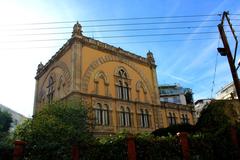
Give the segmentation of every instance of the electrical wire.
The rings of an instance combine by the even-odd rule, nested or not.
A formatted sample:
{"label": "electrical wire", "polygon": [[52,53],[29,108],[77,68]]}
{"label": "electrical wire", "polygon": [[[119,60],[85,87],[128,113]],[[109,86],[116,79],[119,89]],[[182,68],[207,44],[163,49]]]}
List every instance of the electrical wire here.
{"label": "electrical wire", "polygon": [[34,33],[26,34],[28,33],[24,34],[9,34],[6,36],[31,36],[38,35],[36,36],[43,35],[53,35],[66,34],[71,34],[71,32],[59,32],[57,33]]}
{"label": "electrical wire", "polygon": [[[216,52],[216,56],[215,63],[214,71],[212,84],[211,93],[211,98],[213,98],[213,93],[215,85],[215,81],[217,68],[218,60],[218,54],[220,53]],[[219,34],[218,43],[218,48],[220,44],[220,36]]]}
{"label": "electrical wire", "polygon": [[114,29],[110,30],[112,29],[106,30],[99,30],[95,31],[95,30],[84,31],[84,33],[95,33],[110,32],[115,32],[130,31],[144,31],[159,30],[171,30],[186,29],[202,28],[214,28],[217,26],[212,25],[214,26],[200,26],[202,27],[196,26],[192,26],[176,27],[168,27],[152,28],[141,28],[125,29]]}
{"label": "electrical wire", "polygon": [[[149,43],[157,43],[168,42],[172,42],[183,41],[186,39],[173,39],[171,40],[164,40],[150,41],[135,41],[125,42],[121,42],[111,43],[114,44],[134,44]],[[206,40],[215,39],[219,39],[217,38],[211,37],[209,38],[196,38],[188,39],[188,41],[197,41]]]}
{"label": "electrical wire", "polygon": [[0,41],[0,43],[20,43],[29,42],[33,42],[48,41],[58,41],[69,40],[66,38],[62,38],[64,39],[39,39],[25,40],[10,41]]}
{"label": "electrical wire", "polygon": [[187,35],[192,34],[196,35],[203,34],[215,34],[219,32],[212,32],[208,31],[210,32],[201,32],[191,33],[187,32],[181,33],[169,33],[153,34],[148,34],[132,35],[124,35],[108,36],[103,36],[95,37],[96,39],[100,39],[115,38],[126,38],[141,37],[145,37],[160,36],[170,36],[183,35]]}
{"label": "electrical wire", "polygon": [[[138,44],[145,43],[153,43],[166,42],[170,42],[183,41],[186,39],[172,39],[168,40],[164,40],[150,41],[138,41],[122,42],[118,42],[114,43],[114,42],[111,44],[136,44],[140,43]],[[61,39],[41,39],[29,40],[13,41],[0,41],[0,43],[17,43],[32,42],[47,41],[64,41],[68,40],[67,38],[63,39],[65,38]],[[218,38],[210,37],[206,37],[204,38],[195,38],[189,39],[187,40],[192,41],[205,40],[216,39]]]}
{"label": "electrical wire", "polygon": [[[190,26],[174,27],[165,27],[149,28],[138,28],[122,29],[109,29],[101,30],[95,31],[97,30],[91,30],[83,31],[84,33],[95,32],[107,32],[124,31],[130,31],[147,30],[156,30],[179,29],[186,29],[203,28],[213,28],[217,26],[213,25],[210,25],[212,26],[200,26],[202,27],[196,26]],[[6,31],[21,31],[36,30],[41,31],[39,30],[44,30],[61,29],[70,29],[73,27],[45,27],[43,28],[0,28],[0,32],[1,30]]]}
{"label": "electrical wire", "polygon": [[[81,22],[95,22],[112,21],[120,21],[137,20],[143,20],[154,19],[158,19],[175,18],[183,18],[202,17],[219,17],[223,14],[210,14],[208,15],[188,15],[172,16],[160,16],[144,17],[139,17],[123,18],[116,18],[100,19],[96,19],[84,20],[79,21]],[[61,24],[72,23],[76,23],[76,21],[54,21],[50,22],[42,22],[26,23],[10,24],[5,24],[0,26],[4,26],[27,25],[37,25],[54,24]]]}
{"label": "electrical wire", "polygon": [[149,22],[133,23],[125,23],[111,24],[107,24],[91,25],[83,25],[84,28],[97,27],[109,27],[124,26],[140,25],[147,25],[162,24],[174,24],[189,23],[207,22],[219,22],[219,20],[197,20],[193,21],[194,20],[190,21],[172,21],[162,22],[164,21],[158,22]]}

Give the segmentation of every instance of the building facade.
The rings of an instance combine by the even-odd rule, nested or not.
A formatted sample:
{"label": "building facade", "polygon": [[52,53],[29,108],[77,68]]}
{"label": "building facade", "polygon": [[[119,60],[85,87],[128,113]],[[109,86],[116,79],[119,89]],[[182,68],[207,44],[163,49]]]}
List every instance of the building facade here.
{"label": "building facade", "polygon": [[191,104],[193,103],[191,101],[190,103],[187,97],[186,98],[186,93],[190,93],[190,95],[192,100],[192,90],[189,88],[184,88],[178,84],[175,84],[171,85],[161,85],[157,88],[159,88],[160,97],[160,101],[162,102],[166,102],[180,104],[184,105]]}
{"label": "building facade", "polygon": [[92,130],[95,135],[109,134],[113,134],[122,130],[126,130],[132,133],[147,131],[152,131],[158,128],[169,126],[168,119],[168,114],[171,113],[170,118],[174,112],[173,116],[179,124],[181,120],[181,115],[187,115],[189,123],[193,123],[193,108],[184,106],[171,106],[169,107],[160,105],[155,63],[152,52],[147,52],[147,58],[142,57],[124,50],[82,35],[81,24],[74,24],[72,36],[67,42],[45,65],[39,64],[36,77],[36,83],[34,107],[34,113],[38,112],[43,107],[45,103],[50,103],[57,100],[75,98],[83,99],[87,107],[93,111],[91,115],[96,123]]}
{"label": "building facade", "polygon": [[27,117],[23,116],[22,114],[18,113],[15,111],[14,111],[11,109],[1,104],[0,105],[0,110],[4,112],[8,112],[11,116],[12,118],[12,122],[9,130],[11,131],[11,132],[15,130],[16,126],[22,123],[26,120],[27,120]]}
{"label": "building facade", "polygon": [[233,82],[230,83],[226,85],[218,91],[217,91],[216,95],[216,99],[227,99],[225,100],[234,99],[238,99],[236,91],[236,89]]}
{"label": "building facade", "polygon": [[196,119],[198,119],[200,117],[201,113],[201,111],[207,107],[211,102],[213,99],[200,99],[198,100],[194,103],[194,104]]}

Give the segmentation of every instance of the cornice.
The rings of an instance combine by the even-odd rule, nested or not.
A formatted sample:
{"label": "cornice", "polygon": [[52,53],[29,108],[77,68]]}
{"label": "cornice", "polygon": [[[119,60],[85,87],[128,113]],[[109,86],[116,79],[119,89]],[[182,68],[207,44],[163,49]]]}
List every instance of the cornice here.
{"label": "cornice", "polygon": [[49,68],[54,62],[64,55],[65,52],[66,54],[66,52],[71,46],[73,40],[72,38],[70,39],[55,53],[47,63],[40,68],[38,66],[36,77],[35,75],[35,79],[39,79]]}
{"label": "cornice", "polygon": [[[127,58],[125,59],[136,61],[137,63],[141,63],[146,65],[149,66],[149,62],[147,58],[143,57],[131,52],[125,50],[119,47],[116,47],[112,45],[102,42],[98,40],[93,39],[89,37],[83,36],[77,36],[77,38],[80,38],[82,43],[92,48],[101,50],[117,56],[120,57]],[[155,66],[157,65],[153,64],[151,65]]]}
{"label": "cornice", "polygon": [[75,35],[67,41],[51,58],[48,62],[44,65],[39,66],[37,72],[35,79],[39,79],[47,70],[51,65],[51,64],[57,60],[62,56],[63,56],[65,52],[69,49],[74,42],[79,42],[92,48],[104,51],[119,57],[125,58],[148,66],[156,68],[155,62],[147,58],[145,58],[136,54],[133,53],[122,49],[123,48],[113,46],[109,44],[81,35]]}

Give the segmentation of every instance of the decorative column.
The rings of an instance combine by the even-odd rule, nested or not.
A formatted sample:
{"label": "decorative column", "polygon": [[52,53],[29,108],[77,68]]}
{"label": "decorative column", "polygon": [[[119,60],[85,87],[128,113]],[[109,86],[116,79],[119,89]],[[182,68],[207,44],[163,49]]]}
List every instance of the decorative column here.
{"label": "decorative column", "polygon": [[78,22],[74,25],[73,29],[72,36],[73,41],[71,57],[71,66],[72,84],[72,91],[80,91],[81,85],[81,80],[82,62],[82,45],[81,41],[82,33],[82,27]]}

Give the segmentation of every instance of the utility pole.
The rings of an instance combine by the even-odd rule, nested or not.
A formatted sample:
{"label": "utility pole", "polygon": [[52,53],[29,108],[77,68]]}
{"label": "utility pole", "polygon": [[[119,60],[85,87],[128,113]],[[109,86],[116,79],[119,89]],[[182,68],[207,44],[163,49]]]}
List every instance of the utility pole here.
{"label": "utility pole", "polygon": [[[218,28],[224,47],[225,48],[218,48],[219,53],[223,56],[227,56],[228,61],[232,75],[233,80],[236,90],[239,102],[240,100],[240,85],[238,76],[236,67],[235,66],[235,62],[237,49],[238,41],[231,23],[230,20],[230,18],[228,16],[229,13],[224,11],[222,16],[222,20],[220,24],[219,23]],[[229,26],[236,42],[235,49],[234,58],[233,58],[229,44],[227,38],[226,34],[224,30],[224,18],[226,18]]]}

